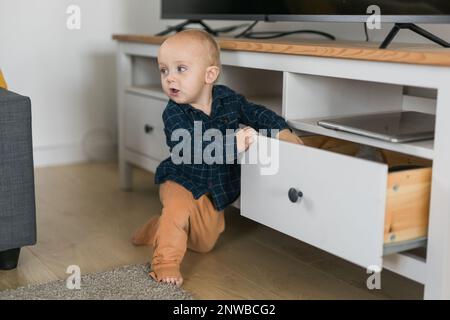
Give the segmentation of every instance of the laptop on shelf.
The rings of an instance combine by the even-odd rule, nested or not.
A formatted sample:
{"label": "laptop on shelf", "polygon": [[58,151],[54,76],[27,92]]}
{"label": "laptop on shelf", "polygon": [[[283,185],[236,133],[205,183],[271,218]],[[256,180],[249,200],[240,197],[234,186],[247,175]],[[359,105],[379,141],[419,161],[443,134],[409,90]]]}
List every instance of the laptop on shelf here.
{"label": "laptop on shelf", "polygon": [[434,139],[435,115],[420,112],[410,111],[396,111],[391,112],[341,117],[330,119],[326,119],[318,121],[318,125],[325,128],[337,130],[356,134],[390,142],[397,143]]}

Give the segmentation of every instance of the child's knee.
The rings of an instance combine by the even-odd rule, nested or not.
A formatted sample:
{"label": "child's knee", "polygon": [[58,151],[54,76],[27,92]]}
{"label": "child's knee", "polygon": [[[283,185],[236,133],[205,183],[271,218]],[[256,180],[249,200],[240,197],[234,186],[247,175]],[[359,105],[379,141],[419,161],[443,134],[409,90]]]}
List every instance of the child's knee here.
{"label": "child's knee", "polygon": [[207,253],[213,250],[217,242],[218,238],[218,235],[217,237],[210,239],[203,239],[195,241],[196,240],[190,239],[189,238],[188,248],[193,251],[200,253]]}
{"label": "child's knee", "polygon": [[200,253],[206,253],[211,252],[215,245],[215,243],[213,244],[209,244],[205,245],[205,244],[194,246],[189,246],[188,248],[193,251]]}

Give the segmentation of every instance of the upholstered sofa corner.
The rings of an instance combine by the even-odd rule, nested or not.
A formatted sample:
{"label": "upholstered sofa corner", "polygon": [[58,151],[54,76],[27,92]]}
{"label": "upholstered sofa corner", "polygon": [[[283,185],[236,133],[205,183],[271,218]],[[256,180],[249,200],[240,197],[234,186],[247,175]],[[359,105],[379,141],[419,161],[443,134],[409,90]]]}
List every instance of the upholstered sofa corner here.
{"label": "upholstered sofa corner", "polygon": [[36,244],[36,218],[32,140],[31,117],[31,102],[29,98],[4,89],[0,87],[0,270],[16,269],[21,247]]}

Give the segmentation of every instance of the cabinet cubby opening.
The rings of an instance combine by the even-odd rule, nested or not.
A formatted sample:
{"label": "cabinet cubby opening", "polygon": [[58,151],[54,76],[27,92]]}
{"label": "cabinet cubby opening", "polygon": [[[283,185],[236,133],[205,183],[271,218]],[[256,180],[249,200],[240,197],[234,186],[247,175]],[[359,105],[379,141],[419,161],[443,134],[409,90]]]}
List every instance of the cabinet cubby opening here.
{"label": "cabinet cubby opening", "polygon": [[282,116],[282,103],[283,81],[283,73],[279,71],[266,70],[251,68],[247,68],[224,65],[222,67],[222,71],[217,83],[225,85],[229,87],[236,92],[243,95],[250,102],[264,106]]}
{"label": "cabinet cubby opening", "polygon": [[295,73],[286,73],[285,78],[284,114],[289,125],[295,129],[377,147],[433,160],[434,139],[402,143],[393,143],[350,133],[320,127],[317,122],[321,120],[345,116],[368,114],[396,111],[416,111],[434,114],[436,109],[437,89],[422,88],[365,81]]}

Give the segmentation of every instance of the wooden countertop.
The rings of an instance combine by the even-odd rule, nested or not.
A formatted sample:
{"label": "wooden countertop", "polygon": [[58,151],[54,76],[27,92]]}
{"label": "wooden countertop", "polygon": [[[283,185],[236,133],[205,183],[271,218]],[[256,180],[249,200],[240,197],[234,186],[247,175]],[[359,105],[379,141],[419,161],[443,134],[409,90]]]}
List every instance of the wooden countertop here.
{"label": "wooden countertop", "polygon": [[[339,58],[374,61],[391,62],[425,65],[444,66],[450,67],[450,49],[440,47],[432,44],[428,45],[418,44],[404,44],[394,43],[390,45],[389,49],[382,50],[378,48],[379,43],[365,42],[335,41],[315,41],[306,40],[298,41],[277,39],[265,40],[241,39],[221,37],[217,39],[222,50],[244,51],[274,53]],[[168,36],[136,35],[113,35],[112,39],[122,42],[127,42],[153,44],[161,44]]]}

